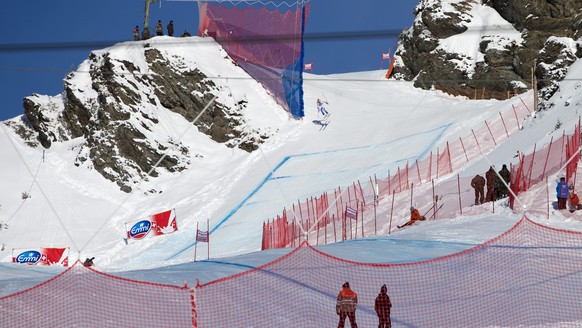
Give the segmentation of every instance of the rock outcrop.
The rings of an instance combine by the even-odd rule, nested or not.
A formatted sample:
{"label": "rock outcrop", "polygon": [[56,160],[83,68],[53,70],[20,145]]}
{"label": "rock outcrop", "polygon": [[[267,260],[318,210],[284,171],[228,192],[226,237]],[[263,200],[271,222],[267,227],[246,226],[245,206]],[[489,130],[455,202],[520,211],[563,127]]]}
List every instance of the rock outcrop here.
{"label": "rock outcrop", "polygon": [[30,145],[34,144],[31,136],[35,137],[42,147],[49,148],[56,142],[79,140],[75,148],[76,153],[75,166],[87,165],[118,185],[124,191],[129,192],[140,180],[158,176],[160,170],[179,172],[185,169],[196,159],[202,156],[180,140],[158,133],[158,111],[169,110],[192,122],[199,131],[218,143],[222,143],[229,147],[237,147],[249,152],[255,150],[268,136],[259,132],[248,126],[243,115],[247,100],[232,101],[236,104],[229,107],[216,99],[208,109],[202,112],[206,105],[223,89],[197,69],[184,65],[184,58],[169,55],[144,42],[141,55],[147,67],[125,59],[114,58],[108,51],[94,51],[76,72],[69,73],[65,79],[63,93],[55,98],[35,94],[24,99],[25,118],[28,128],[14,127]]}
{"label": "rock outcrop", "polygon": [[[393,76],[397,78],[414,81],[415,86],[426,89],[435,88],[454,95],[464,95],[471,98],[504,99],[509,95],[523,92],[532,87],[532,70],[537,78],[539,92],[546,100],[557,90],[556,82],[560,80],[571,63],[582,56],[582,7],[578,0],[543,0],[539,1],[517,0],[456,0],[452,1],[432,0],[421,0],[415,11],[416,18],[412,27],[401,34],[396,54],[400,59],[395,66]],[[470,42],[465,47],[478,50],[472,53],[454,50],[453,42]]]}

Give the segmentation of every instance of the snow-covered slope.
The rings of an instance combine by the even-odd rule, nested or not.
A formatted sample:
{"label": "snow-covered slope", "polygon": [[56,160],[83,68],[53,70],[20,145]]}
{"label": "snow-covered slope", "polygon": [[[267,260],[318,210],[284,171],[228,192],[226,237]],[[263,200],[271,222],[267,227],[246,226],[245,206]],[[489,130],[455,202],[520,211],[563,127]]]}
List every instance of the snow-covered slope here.
{"label": "snow-covered slope", "polygon": [[[381,71],[322,76],[305,74],[306,117],[299,121],[289,119],[258,85],[222,55],[219,47],[194,37],[177,50],[167,50],[162,37],[151,41],[151,46],[169,51],[181,51],[180,56],[197,58],[190,63],[215,79],[221,88],[218,96],[227,99],[246,99],[250,102],[244,114],[254,127],[272,130],[272,134],[254,153],[226,147],[209,139],[177,114],[160,107],[143,109],[158,120],[148,138],[179,141],[201,156],[180,172],[165,172],[145,182],[138,181],[131,193],[125,193],[86,165],[75,166],[75,157],[84,140],[79,138],[53,143],[50,149],[32,148],[13,130],[21,128],[21,116],[2,124],[0,143],[3,155],[0,177],[4,187],[0,193],[0,221],[8,224],[8,229],[0,231],[0,238],[5,247],[0,253],[0,261],[10,262],[12,248],[62,246],[71,247],[71,261],[83,256],[97,256],[100,269],[113,270],[154,267],[190,261],[194,255],[192,246],[197,224],[203,229],[209,219],[212,240],[211,257],[216,258],[252,252],[260,250],[263,221],[280,213],[282,209],[296,201],[374,174],[383,176],[403,163],[424,157],[431,150],[468,133],[472,127],[498,115],[499,111],[511,106],[512,99],[505,101],[476,101],[412,87],[411,83],[387,81]],[[510,162],[516,150],[528,152],[535,142],[543,143],[559,120],[567,130],[572,128],[582,107],[577,81],[564,82],[560,93],[555,96],[553,110],[540,113],[519,133],[481,161],[475,161],[463,169],[467,175],[483,171],[492,163],[497,164]],[[173,234],[125,244],[125,222],[137,220],[171,208],[176,210],[179,230]],[[332,114],[329,126],[321,132],[315,104],[317,98],[325,99]],[[143,64],[128,50],[132,45],[121,44],[107,50],[122,60],[132,61],[136,67]],[[579,62],[569,72],[575,76],[582,71]],[[22,192],[30,193],[30,198],[23,199]]]}

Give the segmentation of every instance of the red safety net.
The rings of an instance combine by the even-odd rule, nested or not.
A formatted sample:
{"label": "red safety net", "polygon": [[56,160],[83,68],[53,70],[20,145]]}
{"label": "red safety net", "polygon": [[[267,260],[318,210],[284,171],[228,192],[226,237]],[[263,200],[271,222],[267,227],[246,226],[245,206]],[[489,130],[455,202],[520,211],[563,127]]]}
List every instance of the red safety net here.
{"label": "red safety net", "polygon": [[195,312],[192,290],[187,287],[179,287],[131,280],[102,273],[83,266],[80,262],[53,278],[27,290],[0,298],[0,327],[188,327],[193,325]]}
{"label": "red safety net", "polygon": [[492,241],[460,253],[422,262],[403,264],[370,264],[348,261],[322,253],[305,244],[282,258],[253,270],[196,287],[197,327],[281,327],[285,326],[322,327],[334,326],[339,321],[335,311],[336,297],[344,281],[349,281],[351,287],[358,295],[357,322],[360,327],[375,327],[378,323],[373,305],[382,285],[387,284],[392,304],[392,325],[414,327],[484,327],[533,326],[572,327],[581,325],[582,303],[577,292],[582,288],[582,234],[554,229],[539,225],[524,217],[510,230]]}
{"label": "red safety net", "polygon": [[[470,187],[470,181],[474,176],[467,177],[453,176],[452,172],[461,168],[468,162],[482,157],[523,127],[520,122],[532,112],[520,97],[505,113],[499,113],[499,117],[483,124],[480,128],[473,129],[466,137],[446,143],[444,149],[437,148],[425,158],[398,168],[394,174],[388,173],[386,178],[371,177],[366,181],[356,181],[346,187],[338,187],[332,192],[324,192],[318,197],[312,197],[292,205],[289,210],[284,209],[283,214],[263,224],[262,249],[266,249],[298,246],[303,239],[315,245],[355,238],[380,231],[388,234],[399,225],[407,221],[409,217],[409,206],[414,205],[428,218],[450,218],[463,214],[478,214],[492,209],[485,207],[470,208],[475,202],[474,189]],[[356,210],[356,217],[348,220],[346,214],[348,208]],[[377,217],[378,210],[383,210],[384,216]]]}
{"label": "red safety net", "polygon": [[510,206],[513,208],[515,204],[515,196],[530,189],[533,186],[541,182],[544,182],[546,178],[559,172],[565,168],[565,174],[566,180],[569,184],[574,185],[576,177],[575,173],[578,167],[580,151],[580,122],[578,122],[572,134],[567,136],[564,131],[561,137],[556,140],[551,139],[550,143],[541,149],[537,150],[535,144],[533,153],[526,155],[520,153],[519,161],[516,165],[512,165],[510,186],[513,194],[510,194]]}
{"label": "red safety net", "polygon": [[304,116],[303,90],[303,81],[302,77],[304,52],[303,43],[303,35],[306,17],[309,7],[308,1],[299,0],[259,1],[205,1],[198,1],[200,18],[199,23],[199,35],[208,35],[214,38],[220,44],[233,60],[266,89],[281,106],[295,117],[300,118]]}

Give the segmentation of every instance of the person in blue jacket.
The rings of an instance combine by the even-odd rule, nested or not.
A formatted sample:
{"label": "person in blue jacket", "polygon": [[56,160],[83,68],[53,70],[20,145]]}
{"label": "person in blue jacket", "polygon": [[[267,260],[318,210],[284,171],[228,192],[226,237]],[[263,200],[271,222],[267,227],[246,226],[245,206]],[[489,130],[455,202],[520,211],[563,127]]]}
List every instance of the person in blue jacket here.
{"label": "person in blue jacket", "polygon": [[557,195],[558,203],[557,209],[559,210],[566,209],[566,206],[569,195],[568,185],[566,182],[564,177],[561,177],[560,180],[557,185],[556,190]]}

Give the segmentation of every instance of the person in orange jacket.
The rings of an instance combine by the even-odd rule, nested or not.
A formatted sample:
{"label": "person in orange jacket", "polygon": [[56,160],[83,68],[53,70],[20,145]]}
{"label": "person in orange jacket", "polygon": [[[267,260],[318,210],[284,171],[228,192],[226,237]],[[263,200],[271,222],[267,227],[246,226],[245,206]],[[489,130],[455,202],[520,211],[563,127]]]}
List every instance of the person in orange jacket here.
{"label": "person in orange jacket", "polygon": [[417,221],[421,221],[425,220],[425,217],[421,215],[419,211],[413,205],[410,209],[411,213],[410,220],[404,224],[400,226],[397,227],[400,228],[407,226],[412,225]]}
{"label": "person in orange jacket", "polygon": [[349,282],[345,282],[343,285],[341,290],[337,297],[336,308],[336,314],[339,315],[339,319],[338,328],[343,328],[345,324],[346,317],[348,317],[352,328],[357,328],[356,317],[355,313],[357,306],[358,299],[357,298],[357,294],[352,290],[350,288]]}

